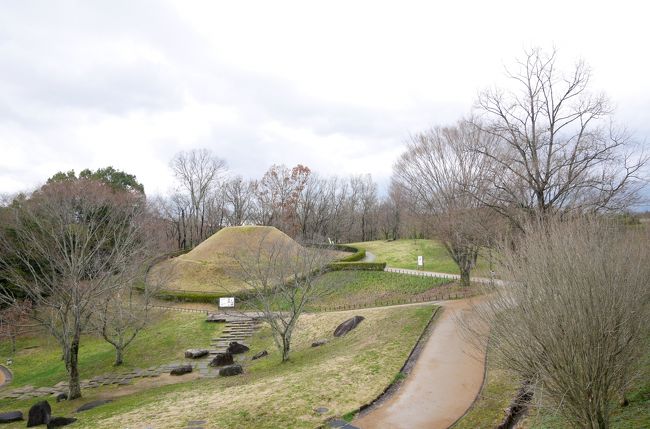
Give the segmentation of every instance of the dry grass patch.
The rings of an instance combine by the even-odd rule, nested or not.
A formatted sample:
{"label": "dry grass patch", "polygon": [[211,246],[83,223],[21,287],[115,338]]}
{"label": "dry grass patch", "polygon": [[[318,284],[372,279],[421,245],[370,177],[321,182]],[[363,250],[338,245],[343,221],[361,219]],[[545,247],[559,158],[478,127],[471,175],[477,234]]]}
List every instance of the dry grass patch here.
{"label": "dry grass patch", "polygon": [[[78,422],[79,427],[113,428],[118,427],[140,428],[151,427],[162,428],[181,427],[191,420],[206,420],[209,427],[230,428],[313,428],[333,416],[343,415],[374,399],[390,384],[397,374],[432,314],[433,305],[357,310],[353,312],[322,313],[305,315],[296,329],[291,362],[281,364],[279,354],[273,347],[269,329],[262,329],[253,340],[251,354],[264,348],[269,350],[271,356],[261,360],[247,363],[245,376],[197,382],[190,385],[170,386],[145,392],[116,402],[105,408],[90,412],[91,419]],[[358,314],[367,318],[358,327],[343,338],[333,338],[332,333],[336,326],[348,318]],[[327,337],[331,342],[318,348],[309,347],[313,341]],[[327,407],[329,412],[321,416],[313,410],[318,407]]]}

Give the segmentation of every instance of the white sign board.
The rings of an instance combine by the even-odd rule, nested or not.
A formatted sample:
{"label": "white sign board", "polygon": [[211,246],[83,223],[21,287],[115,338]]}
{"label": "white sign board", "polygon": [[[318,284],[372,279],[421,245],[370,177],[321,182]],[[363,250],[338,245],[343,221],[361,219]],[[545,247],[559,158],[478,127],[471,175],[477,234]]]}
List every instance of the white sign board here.
{"label": "white sign board", "polygon": [[423,256],[418,256],[418,260],[417,263],[418,267],[422,267],[423,265]]}
{"label": "white sign board", "polygon": [[219,298],[219,307],[234,307],[235,302],[235,298],[233,297],[226,297],[224,298]]}

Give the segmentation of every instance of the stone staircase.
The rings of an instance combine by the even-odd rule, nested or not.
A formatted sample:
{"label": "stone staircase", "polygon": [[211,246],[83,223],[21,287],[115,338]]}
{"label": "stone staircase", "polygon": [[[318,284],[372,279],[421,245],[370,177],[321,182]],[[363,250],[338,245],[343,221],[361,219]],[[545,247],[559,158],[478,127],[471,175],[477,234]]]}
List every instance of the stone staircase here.
{"label": "stone staircase", "polygon": [[212,339],[209,355],[212,356],[226,351],[230,343],[234,341],[249,346],[248,341],[255,331],[259,326],[259,323],[256,319],[248,317],[237,317],[226,321],[226,324],[220,337]]}

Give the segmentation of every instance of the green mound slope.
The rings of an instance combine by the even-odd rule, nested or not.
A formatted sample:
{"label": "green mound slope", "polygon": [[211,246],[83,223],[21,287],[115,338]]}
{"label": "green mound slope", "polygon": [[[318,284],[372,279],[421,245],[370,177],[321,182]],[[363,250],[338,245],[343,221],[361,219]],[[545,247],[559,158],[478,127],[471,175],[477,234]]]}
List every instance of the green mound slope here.
{"label": "green mound slope", "polygon": [[167,289],[189,291],[228,293],[235,293],[246,288],[245,283],[236,275],[240,268],[237,256],[253,256],[257,252],[279,247],[298,250],[301,246],[288,236],[274,227],[260,226],[226,227],[203,242],[188,253],[161,263],[152,268],[150,277],[159,277],[165,279]]}

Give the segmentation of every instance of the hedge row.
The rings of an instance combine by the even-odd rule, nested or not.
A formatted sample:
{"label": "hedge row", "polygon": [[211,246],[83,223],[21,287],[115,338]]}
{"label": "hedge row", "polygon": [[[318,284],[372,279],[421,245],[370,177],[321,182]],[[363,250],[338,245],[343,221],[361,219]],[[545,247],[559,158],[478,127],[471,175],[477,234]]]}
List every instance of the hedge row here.
{"label": "hedge row", "polygon": [[340,246],[352,250],[341,250],[344,251],[351,251],[356,253],[353,253],[353,254],[338,260],[337,263],[346,263],[359,261],[365,258],[366,254],[366,250],[362,248],[355,248],[348,246]]}
{"label": "hedge row", "polygon": [[245,300],[248,296],[244,293],[217,293],[193,291],[171,290],[163,290],[155,294],[156,298],[168,301],[186,302],[216,304],[219,300],[219,298],[230,297],[235,297],[236,301],[240,301]]}
{"label": "hedge row", "polygon": [[385,262],[338,262],[330,264],[328,268],[332,271],[348,271],[352,270],[365,271],[384,271],[386,264]]}

